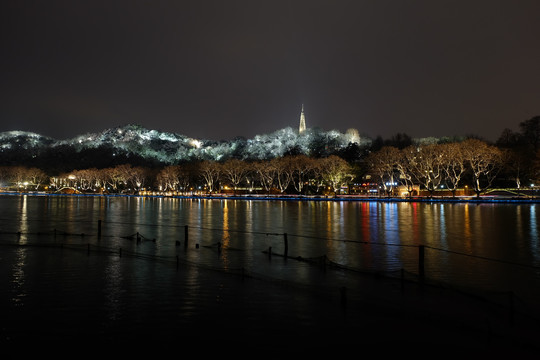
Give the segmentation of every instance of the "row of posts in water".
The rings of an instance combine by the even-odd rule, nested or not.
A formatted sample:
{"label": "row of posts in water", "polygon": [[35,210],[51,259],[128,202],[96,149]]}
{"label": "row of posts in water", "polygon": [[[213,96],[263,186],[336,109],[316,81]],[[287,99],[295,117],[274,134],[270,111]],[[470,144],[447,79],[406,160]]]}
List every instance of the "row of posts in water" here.
{"label": "row of posts in water", "polygon": [[[420,281],[423,281],[425,277],[425,245],[418,245],[418,274]],[[184,248],[187,249],[189,241],[189,226],[185,224],[184,229]],[[288,257],[288,237],[287,233],[283,233],[284,249],[284,253],[283,255],[285,258]],[[101,227],[102,221],[98,219],[98,237],[101,237]],[[271,256],[272,254],[272,247],[269,247],[268,251],[268,255]],[[218,243],[218,252],[220,249],[220,243]],[[200,244],[196,244],[196,248],[198,248]],[[176,244],[179,244],[178,240]]]}
{"label": "row of posts in water", "polygon": [[[425,245],[418,245],[418,274],[420,283],[423,284],[425,277],[425,271],[424,267],[425,261]],[[509,292],[510,323],[513,324],[514,316],[514,296],[512,292]],[[189,225],[184,225],[184,248],[187,249],[189,241]],[[346,287],[340,288],[341,302],[343,306],[346,306],[347,299],[346,292]],[[284,247],[284,257],[288,257],[288,237],[287,233],[283,233]],[[98,238],[101,238],[102,233],[101,229],[102,221],[98,219],[98,228],[97,234]],[[272,247],[269,247],[268,252],[270,258],[272,254]],[[402,288],[403,286],[404,273],[402,269]],[[119,256],[122,257],[122,247],[119,250]],[[87,252],[90,253],[90,244],[88,244]],[[220,251],[220,245],[218,242],[218,251]],[[137,232],[137,240],[139,240],[139,235]],[[20,237],[22,232],[17,232]],[[196,244],[196,248],[198,248],[200,244]],[[179,260],[177,256],[177,266]],[[244,273],[243,268],[242,270],[242,276]],[[56,237],[56,228],[54,231]],[[180,243],[178,240],[177,242],[178,246]],[[81,234],[79,235],[83,236],[86,234]]]}
{"label": "row of posts in water", "polygon": [[[420,281],[423,281],[425,277],[425,271],[424,267],[425,261],[425,245],[418,245],[418,274]],[[189,241],[189,226],[185,224],[184,229],[184,248],[187,249]],[[286,259],[288,256],[288,237],[287,233],[283,233],[284,247],[284,253],[283,255]],[[102,231],[101,230],[102,221],[98,219],[98,229],[97,234],[98,238],[101,238]],[[272,247],[269,247],[268,251],[268,255],[271,256],[272,254]],[[140,241],[139,233],[137,233],[137,241]],[[220,243],[218,243],[218,251],[220,251]],[[198,248],[200,244],[196,244],[196,248]],[[177,245],[181,244],[177,240]],[[56,237],[56,228],[54,231]],[[19,231],[19,236],[21,235]]]}

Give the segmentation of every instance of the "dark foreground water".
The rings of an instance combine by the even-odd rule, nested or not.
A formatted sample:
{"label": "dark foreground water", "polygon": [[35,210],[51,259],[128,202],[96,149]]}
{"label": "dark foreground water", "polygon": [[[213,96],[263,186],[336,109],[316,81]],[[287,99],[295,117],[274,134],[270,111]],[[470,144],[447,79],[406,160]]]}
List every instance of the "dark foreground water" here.
{"label": "dark foreground water", "polygon": [[[534,348],[540,299],[540,259],[537,204],[492,204],[446,203],[220,200],[123,197],[35,196],[0,196],[0,301],[2,320],[0,332],[4,344],[14,347],[16,355],[35,350],[34,343],[57,355],[67,355],[67,346],[77,344],[77,357],[94,351],[138,354],[142,351],[165,352],[195,350],[200,356],[208,354],[281,358],[291,354],[339,354],[352,350],[361,352],[367,349],[412,351],[451,344],[453,349],[509,350]],[[424,245],[424,286],[419,283],[419,245]]]}

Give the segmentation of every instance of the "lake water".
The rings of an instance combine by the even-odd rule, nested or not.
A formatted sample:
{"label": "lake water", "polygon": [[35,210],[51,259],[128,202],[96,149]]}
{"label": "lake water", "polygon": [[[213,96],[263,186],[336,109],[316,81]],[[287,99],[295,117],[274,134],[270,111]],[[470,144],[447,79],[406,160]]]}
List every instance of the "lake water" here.
{"label": "lake water", "polygon": [[[364,301],[367,291],[361,289],[366,274],[380,274],[377,285],[385,279],[419,279],[419,245],[424,245],[424,271],[427,282],[457,289],[481,292],[489,297],[506,296],[510,291],[521,302],[534,309],[540,302],[540,254],[538,234],[538,205],[531,203],[484,203],[349,201],[286,201],[83,196],[47,196],[9,195],[0,197],[0,256],[1,304],[3,311],[2,339],[9,342],[26,338],[59,339],[97,337],[102,341],[142,338],[178,339],[183,336],[209,345],[233,331],[237,340],[259,336],[257,344],[270,340],[269,332],[284,335],[267,346],[289,346],[285,335],[300,328],[307,344],[323,329],[342,328],[344,301],[348,304],[346,321],[355,323],[355,316],[367,318],[364,312],[349,305],[361,296]],[[389,290],[399,294],[404,289],[398,285]]]}

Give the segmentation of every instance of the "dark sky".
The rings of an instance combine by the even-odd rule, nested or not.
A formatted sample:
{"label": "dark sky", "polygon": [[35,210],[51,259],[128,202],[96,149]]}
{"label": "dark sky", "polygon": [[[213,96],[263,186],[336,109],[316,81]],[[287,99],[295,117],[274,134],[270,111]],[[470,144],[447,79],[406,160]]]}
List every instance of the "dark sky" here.
{"label": "dark sky", "polygon": [[248,138],[298,124],[300,109],[304,102],[308,127],[345,131],[354,127],[362,134],[387,138],[401,131],[415,137],[463,135],[475,134],[494,141],[506,127],[518,131],[518,123],[540,114],[540,0],[446,1],[442,0],[270,1],[247,0],[243,1],[95,1],[10,1],[0,4],[1,55],[0,60],[0,131],[15,130],[33,131],[60,139],[130,123],[199,138],[220,140],[243,136]]}

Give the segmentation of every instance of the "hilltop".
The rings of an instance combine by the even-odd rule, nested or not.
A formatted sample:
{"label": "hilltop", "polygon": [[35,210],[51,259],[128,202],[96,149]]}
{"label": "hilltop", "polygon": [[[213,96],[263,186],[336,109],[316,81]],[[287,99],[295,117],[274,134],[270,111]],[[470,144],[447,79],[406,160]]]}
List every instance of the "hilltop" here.
{"label": "hilltop", "polygon": [[133,124],[107,129],[101,132],[82,134],[70,139],[59,140],[31,132],[13,131],[0,133],[0,166],[13,165],[35,166],[59,171],[95,167],[100,168],[125,163],[136,165],[157,166],[174,164],[197,160],[214,160],[218,161],[234,158],[245,160],[258,160],[269,159],[291,153],[300,153],[319,156],[344,149],[353,144],[359,147],[370,145],[371,139],[362,138],[353,132],[342,133],[336,130],[326,131],[318,129],[309,129],[300,135],[296,129],[288,127],[269,134],[258,135],[250,139],[239,137],[232,140],[215,141],[203,139],[196,139],[180,134],[149,129]]}

